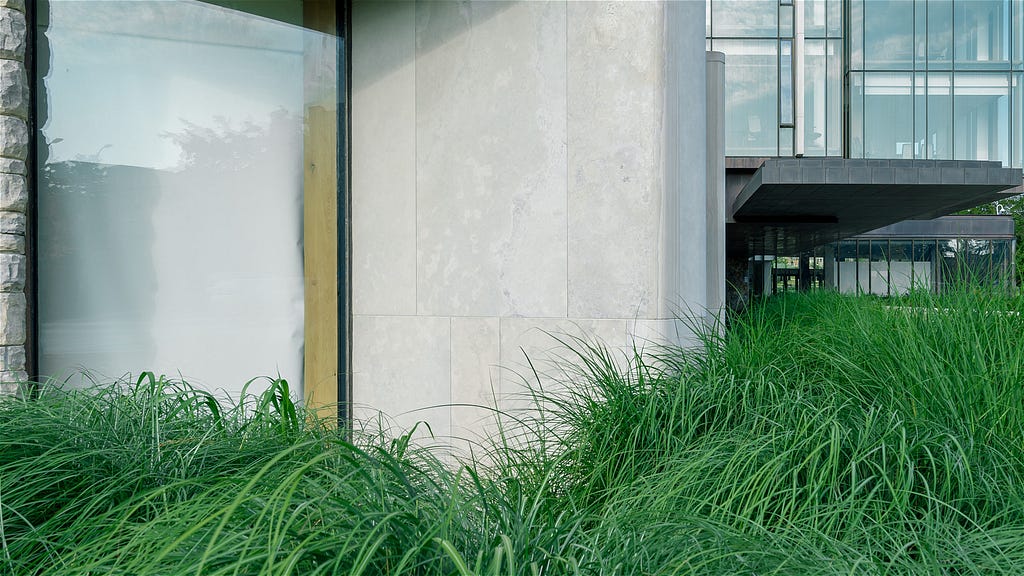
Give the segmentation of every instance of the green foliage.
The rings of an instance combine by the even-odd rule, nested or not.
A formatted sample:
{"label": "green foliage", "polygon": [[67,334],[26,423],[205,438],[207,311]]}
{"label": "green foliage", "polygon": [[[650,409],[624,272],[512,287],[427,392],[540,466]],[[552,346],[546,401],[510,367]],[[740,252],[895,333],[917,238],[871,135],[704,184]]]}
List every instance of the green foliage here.
{"label": "green foliage", "polygon": [[1020,249],[1024,246],[1024,195],[1018,195],[1010,198],[975,207],[958,213],[964,215],[985,215],[1006,214],[1012,216],[1014,223],[1014,230],[1017,249],[1014,254],[1014,259],[1016,274],[1015,279],[1017,286],[1024,286],[1024,250]]}
{"label": "green foliage", "polygon": [[667,574],[1024,574],[1024,360],[1024,302],[1017,298],[966,291],[938,297],[926,294],[887,300],[820,293],[774,298],[735,321],[725,335],[703,330],[695,348],[635,350],[628,358],[590,341],[562,339],[576,355],[562,386],[534,387],[539,411],[501,415],[505,426],[483,461],[459,463],[455,457],[417,446],[411,435],[355,437],[333,430],[292,402],[286,382],[274,380],[266,392],[226,407],[204,392],[148,374],[136,381],[80,391],[43,388],[39,399],[0,401],[0,572],[7,574],[417,574],[428,575]]}

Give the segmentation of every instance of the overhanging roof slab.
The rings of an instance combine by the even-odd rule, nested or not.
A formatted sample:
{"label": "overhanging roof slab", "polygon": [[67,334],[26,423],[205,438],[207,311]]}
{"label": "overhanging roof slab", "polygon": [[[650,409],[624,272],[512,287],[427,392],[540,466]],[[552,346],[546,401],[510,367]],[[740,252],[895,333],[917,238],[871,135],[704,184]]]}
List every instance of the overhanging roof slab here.
{"label": "overhanging roof slab", "polygon": [[920,160],[868,160],[825,158],[781,158],[766,160],[740,192],[731,207],[735,224],[729,227],[734,237],[729,240],[730,249],[773,243],[787,250],[804,250],[828,241],[861,233],[907,219],[931,218],[1021,193],[1022,174],[1020,169],[1004,168],[999,162]]}

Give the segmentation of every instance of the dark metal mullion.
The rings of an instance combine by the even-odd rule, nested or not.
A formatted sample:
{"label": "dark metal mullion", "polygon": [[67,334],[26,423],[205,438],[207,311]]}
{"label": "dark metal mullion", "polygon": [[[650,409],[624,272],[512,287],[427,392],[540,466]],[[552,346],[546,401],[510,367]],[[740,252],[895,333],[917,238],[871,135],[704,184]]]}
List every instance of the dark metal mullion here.
{"label": "dark metal mullion", "polygon": [[338,101],[337,176],[338,180],[337,199],[338,212],[337,219],[338,248],[337,252],[338,342],[338,381],[337,385],[338,411],[338,428],[351,430],[352,418],[351,346],[352,342],[351,307],[351,260],[350,256],[351,246],[351,179],[350,160],[351,144],[349,128],[351,124],[351,60],[349,56],[351,52],[351,0],[338,0],[335,12],[335,30],[337,35],[338,83]]}
{"label": "dark metal mullion", "polygon": [[[37,227],[36,222],[38,211],[38,153],[37,140],[39,136],[36,101],[38,76],[36,52],[37,20],[37,2],[25,2],[26,34],[24,63],[28,78],[29,104],[28,117],[29,143],[25,174],[29,200],[26,209],[26,254],[27,268],[25,292],[27,301],[26,338],[25,344],[26,360],[26,371],[31,382],[40,382],[38,356],[39,331],[38,314],[38,272]],[[34,385],[28,392],[34,397],[38,391]]]}

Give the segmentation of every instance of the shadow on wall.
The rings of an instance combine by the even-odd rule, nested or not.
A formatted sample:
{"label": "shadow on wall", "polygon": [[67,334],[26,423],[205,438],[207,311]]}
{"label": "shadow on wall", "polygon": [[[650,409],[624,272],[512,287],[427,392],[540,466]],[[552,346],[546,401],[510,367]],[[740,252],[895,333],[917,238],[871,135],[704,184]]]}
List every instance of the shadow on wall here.
{"label": "shadow on wall", "polygon": [[[381,50],[373,56],[373,65],[353,69],[352,86],[357,87],[367,87],[409,63],[409,56],[421,55],[430,51],[514,6],[515,2],[503,1],[484,2],[450,2],[446,14],[457,13],[459,18],[446,17],[438,20],[442,25],[433,24],[430,34],[418,34],[427,27],[432,13],[439,9],[438,2],[426,2],[433,5],[429,10],[424,3],[418,2],[416,8],[416,28],[415,49],[411,55],[398,50]],[[353,0],[352,11],[358,11],[361,26],[379,37],[396,38],[403,32],[401,24],[391,17],[394,3],[377,0]]]}

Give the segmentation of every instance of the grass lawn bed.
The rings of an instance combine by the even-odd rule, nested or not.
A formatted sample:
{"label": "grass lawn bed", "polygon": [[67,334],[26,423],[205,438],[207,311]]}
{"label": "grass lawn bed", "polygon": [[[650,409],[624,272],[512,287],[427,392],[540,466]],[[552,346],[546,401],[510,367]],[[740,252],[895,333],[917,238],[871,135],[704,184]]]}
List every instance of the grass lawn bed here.
{"label": "grass lawn bed", "polygon": [[622,360],[599,345],[576,341],[578,376],[559,393],[545,393],[543,408],[490,446],[480,463],[454,464],[452,458],[399,437],[347,435],[330,429],[293,404],[285,382],[228,409],[203,392],[147,375],[136,382],[77,392],[44,388],[35,400],[0,400],[0,573],[17,575],[484,574],[796,574],[1024,574],[1024,303],[1018,298],[963,292],[886,300],[819,293],[775,298],[735,321],[723,337],[705,333],[702,350],[648,349]]}

